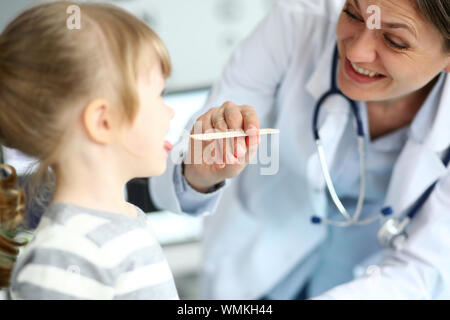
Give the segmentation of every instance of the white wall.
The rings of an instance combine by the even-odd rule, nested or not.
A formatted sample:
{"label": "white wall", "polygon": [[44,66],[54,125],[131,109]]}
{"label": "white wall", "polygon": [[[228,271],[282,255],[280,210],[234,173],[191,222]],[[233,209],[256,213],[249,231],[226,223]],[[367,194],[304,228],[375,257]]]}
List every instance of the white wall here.
{"label": "white wall", "polygon": [[[186,90],[209,87],[219,76],[232,51],[241,40],[250,33],[250,32],[265,15],[276,0],[108,0],[128,10],[149,23],[165,42],[169,49],[174,65],[174,72],[167,85],[168,91]],[[0,0],[0,31],[21,10],[26,6],[43,0]]]}
{"label": "white wall", "polygon": [[6,25],[22,10],[28,5],[32,4],[32,0],[3,0],[1,1],[0,2],[0,30],[3,30]]}
{"label": "white wall", "polygon": [[115,3],[132,12],[150,24],[165,42],[169,49],[174,65],[174,72],[168,83],[168,90],[184,90],[211,86],[214,80],[218,78],[232,51],[241,40],[250,33],[250,32],[264,16],[273,4],[275,0],[127,0],[116,0]]}

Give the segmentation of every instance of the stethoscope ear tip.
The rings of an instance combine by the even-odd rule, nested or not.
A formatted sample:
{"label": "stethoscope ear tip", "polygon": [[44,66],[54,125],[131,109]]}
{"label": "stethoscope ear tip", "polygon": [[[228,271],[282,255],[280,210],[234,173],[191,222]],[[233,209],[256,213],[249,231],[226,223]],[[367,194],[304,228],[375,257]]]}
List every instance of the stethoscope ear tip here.
{"label": "stethoscope ear tip", "polygon": [[385,217],[389,216],[393,214],[393,208],[389,206],[388,207],[384,207],[381,211],[381,214]]}
{"label": "stethoscope ear tip", "polygon": [[314,224],[321,224],[322,220],[321,218],[317,216],[313,216],[311,219],[311,222]]}

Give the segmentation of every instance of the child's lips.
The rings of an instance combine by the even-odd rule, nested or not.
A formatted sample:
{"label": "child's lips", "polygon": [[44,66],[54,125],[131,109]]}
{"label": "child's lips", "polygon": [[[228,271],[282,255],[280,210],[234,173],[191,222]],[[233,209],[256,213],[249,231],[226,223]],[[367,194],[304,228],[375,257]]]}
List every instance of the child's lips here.
{"label": "child's lips", "polygon": [[164,145],[164,149],[168,152],[170,152],[173,148],[173,146],[170,142],[166,141],[165,141]]}

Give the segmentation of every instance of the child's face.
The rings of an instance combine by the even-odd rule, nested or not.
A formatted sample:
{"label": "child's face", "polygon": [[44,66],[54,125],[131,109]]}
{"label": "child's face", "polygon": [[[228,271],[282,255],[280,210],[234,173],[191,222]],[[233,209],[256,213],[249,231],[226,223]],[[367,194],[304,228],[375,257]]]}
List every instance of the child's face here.
{"label": "child's face", "polygon": [[157,176],[163,174],[166,168],[166,164],[168,153],[165,137],[169,131],[170,121],[174,115],[174,111],[164,103],[162,95],[165,85],[165,80],[162,74],[160,64],[155,64],[148,74],[143,74],[140,78],[138,84],[138,90],[140,102],[138,113],[131,126],[126,129],[124,133],[124,143],[133,156],[133,163],[127,163],[126,166],[132,166],[133,177],[138,177]]}

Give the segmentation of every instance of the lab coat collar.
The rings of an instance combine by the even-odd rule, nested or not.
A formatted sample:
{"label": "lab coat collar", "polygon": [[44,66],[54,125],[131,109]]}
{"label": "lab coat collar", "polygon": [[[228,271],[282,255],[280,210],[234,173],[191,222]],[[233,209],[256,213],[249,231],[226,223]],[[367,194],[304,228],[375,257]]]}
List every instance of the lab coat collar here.
{"label": "lab coat collar", "polygon": [[324,51],[319,60],[315,65],[317,66],[311,76],[307,82],[306,87],[307,91],[317,100],[326,92],[330,90],[331,68],[332,61],[334,52],[336,45],[336,41],[330,41],[329,45],[326,46]]}
{"label": "lab coat collar", "polygon": [[[408,138],[412,138],[421,143],[428,145],[429,149],[438,152],[444,151],[449,143],[442,139],[449,136],[449,134],[441,134],[441,130],[450,129],[447,125],[443,125],[446,116],[437,116],[438,111],[445,112],[445,109],[439,110],[440,101],[443,97],[443,91],[447,76],[446,73],[441,73],[436,83],[409,127],[405,127],[389,134],[381,138],[371,142],[371,146],[377,150],[388,151],[394,151],[403,149],[405,142]],[[369,137],[369,130],[367,110],[367,104],[361,104],[361,114],[363,121],[366,136]],[[431,130],[436,130],[434,134]],[[437,122],[441,122],[439,125]]]}
{"label": "lab coat collar", "polygon": [[423,106],[412,123],[410,137],[395,164],[386,198],[385,205],[392,207],[396,215],[404,214],[425,191],[430,186],[435,182],[449,172],[442,162],[443,153],[450,147],[450,128],[449,124],[450,114],[450,82],[447,74],[442,74]]}
{"label": "lab coat collar", "polygon": [[391,178],[385,202],[385,206],[392,207],[395,215],[405,215],[407,211],[427,189],[430,186],[448,173],[442,160],[442,156],[434,151],[429,149],[426,145],[416,141],[413,139],[409,139],[395,164]]}
{"label": "lab coat collar", "polygon": [[[448,149],[450,145],[450,127],[449,123],[450,115],[450,81],[447,73],[443,73],[440,77],[429,97],[426,102],[439,107],[433,112],[434,118],[429,119],[429,123],[428,127],[425,125],[423,126],[419,123],[414,122],[412,128],[412,134],[432,150],[440,153]],[[416,129],[422,129],[422,139],[420,139],[420,131]],[[418,116],[421,116],[420,112],[426,112],[426,110],[420,110]]]}

